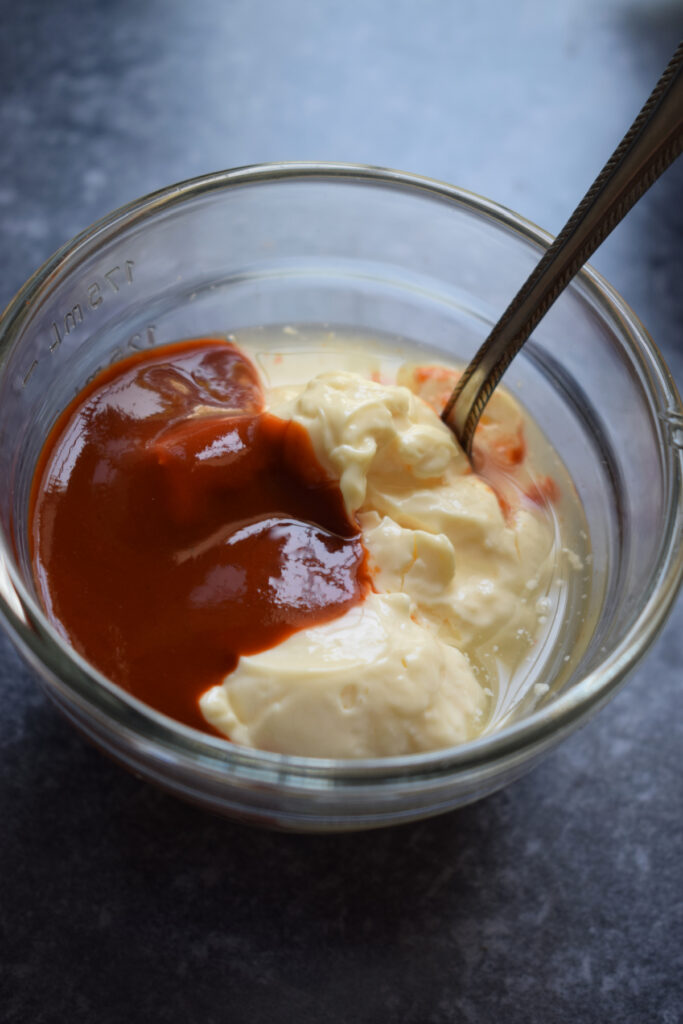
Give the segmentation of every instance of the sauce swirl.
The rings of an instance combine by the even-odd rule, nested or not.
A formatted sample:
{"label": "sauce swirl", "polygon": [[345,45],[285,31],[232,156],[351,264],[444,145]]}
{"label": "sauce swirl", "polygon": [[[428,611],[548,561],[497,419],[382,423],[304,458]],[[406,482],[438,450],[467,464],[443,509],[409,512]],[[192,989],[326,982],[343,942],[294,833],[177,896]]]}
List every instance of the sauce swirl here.
{"label": "sauce swirl", "polygon": [[225,341],[198,339],[137,354],[100,373],[61,415],[48,437],[36,468],[30,501],[32,558],[38,590],[50,618],[73,646],[110,679],[165,714],[207,732],[208,727],[198,708],[198,697],[233,669],[240,656],[273,647],[295,631],[334,619],[363,598],[371,585],[358,527],[348,519],[339,487],[325,477],[304,427],[268,414],[256,367],[236,347]]}

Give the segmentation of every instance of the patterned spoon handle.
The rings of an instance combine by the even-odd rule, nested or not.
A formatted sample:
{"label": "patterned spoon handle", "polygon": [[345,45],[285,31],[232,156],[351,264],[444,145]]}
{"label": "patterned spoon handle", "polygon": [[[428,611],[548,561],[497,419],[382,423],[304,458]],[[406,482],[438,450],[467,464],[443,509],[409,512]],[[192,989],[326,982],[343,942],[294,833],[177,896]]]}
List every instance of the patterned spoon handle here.
{"label": "patterned spoon handle", "polygon": [[683,45],[682,41],[662,76],[633,124],[581,202],[468,365],[444,408],[441,418],[454,432],[464,450],[470,455],[474,432],[484,407],[508,366],[552,304],[597,248],[643,194],[683,150]]}

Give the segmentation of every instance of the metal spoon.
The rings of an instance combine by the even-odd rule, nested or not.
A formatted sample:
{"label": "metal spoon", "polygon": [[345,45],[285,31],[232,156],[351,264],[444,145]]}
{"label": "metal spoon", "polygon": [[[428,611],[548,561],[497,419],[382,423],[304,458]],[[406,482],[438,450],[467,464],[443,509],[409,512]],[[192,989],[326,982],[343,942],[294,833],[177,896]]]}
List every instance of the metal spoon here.
{"label": "metal spoon", "polygon": [[643,194],[683,150],[683,45],[681,41],[673,57],[638,116],[559,235],[551,245],[466,368],[440,416],[452,430],[466,453],[471,455],[472,439],[481,414],[505,370],[553,303],[597,248]]}

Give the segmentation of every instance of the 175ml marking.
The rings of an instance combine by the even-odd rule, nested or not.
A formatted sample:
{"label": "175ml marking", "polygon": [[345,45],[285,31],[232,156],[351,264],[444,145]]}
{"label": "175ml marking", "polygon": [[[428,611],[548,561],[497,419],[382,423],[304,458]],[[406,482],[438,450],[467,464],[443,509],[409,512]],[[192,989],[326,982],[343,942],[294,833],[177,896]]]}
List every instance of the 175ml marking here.
{"label": "175ml marking", "polygon": [[[103,302],[107,291],[114,293],[120,292],[123,285],[133,283],[133,273],[134,261],[126,260],[123,268],[117,265],[103,274],[103,283],[97,280],[90,284],[87,289],[89,307],[95,311]],[[62,334],[56,321],[51,322],[53,337],[50,346],[50,351],[54,351],[61,343],[64,337],[72,332],[78,324],[83,322],[83,312],[81,304],[77,303],[72,309],[64,314]]]}
{"label": "175ml marking", "polygon": [[[49,352],[55,352],[66,336],[72,333],[84,320],[84,308],[96,311],[108,297],[121,292],[125,287],[133,284],[133,269],[136,263],[132,260],[125,260],[124,264],[114,266],[104,273],[101,278],[90,283],[87,287],[87,302],[77,303],[60,318],[51,322]],[[38,364],[37,358],[31,365],[23,378],[23,387],[27,385]]]}

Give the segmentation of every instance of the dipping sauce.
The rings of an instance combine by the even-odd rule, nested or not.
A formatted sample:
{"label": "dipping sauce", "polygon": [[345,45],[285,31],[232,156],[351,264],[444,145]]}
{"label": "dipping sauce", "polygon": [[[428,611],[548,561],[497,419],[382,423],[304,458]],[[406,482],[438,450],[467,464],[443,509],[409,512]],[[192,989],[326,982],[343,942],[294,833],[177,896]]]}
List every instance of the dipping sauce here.
{"label": "dipping sauce", "polygon": [[39,593],[49,615],[71,645],[107,677],[159,711],[196,728],[213,731],[198,709],[199,696],[233,670],[240,657],[274,647],[295,631],[330,621],[361,601],[371,586],[358,525],[348,516],[340,489],[321,468],[304,427],[266,412],[258,372],[249,358],[229,342],[207,339],[180,343],[137,354],[100,373],[60,416],[45,444],[35,473],[30,505],[32,556]]}
{"label": "dipping sauce", "polygon": [[238,338],[190,340],[137,354],[100,373],[61,415],[47,439],[34,476],[30,512],[33,570],[48,615],[70,644],[107,677],[160,712],[243,746],[297,756],[347,759],[404,755],[452,747],[498,728],[547,693],[546,680],[567,673],[567,631],[586,629],[582,612],[588,590],[588,535],[574,489],[557,455],[509,391],[497,388],[477,431],[472,465],[438,415],[460,371],[424,357],[427,353],[397,339],[289,326],[242,330]]}

